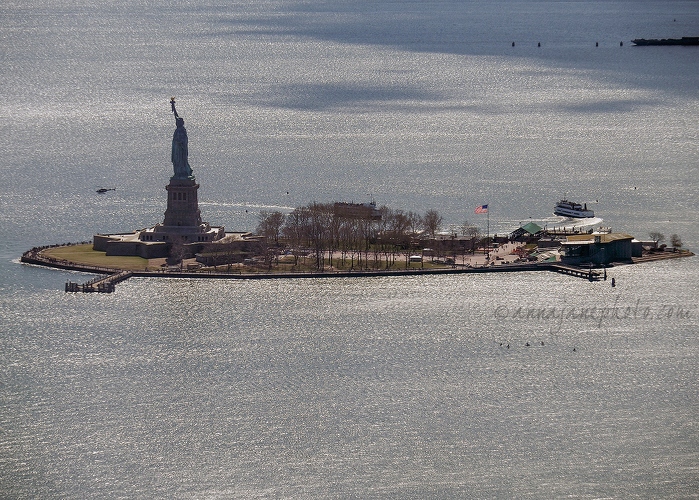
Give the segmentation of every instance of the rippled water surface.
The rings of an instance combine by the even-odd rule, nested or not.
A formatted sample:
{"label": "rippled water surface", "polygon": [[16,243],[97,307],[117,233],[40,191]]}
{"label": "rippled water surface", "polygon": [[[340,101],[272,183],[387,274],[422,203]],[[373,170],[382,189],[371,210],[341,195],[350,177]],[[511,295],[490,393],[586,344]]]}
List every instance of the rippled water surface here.
{"label": "rippled water surface", "polygon": [[[511,283],[497,275],[472,276],[234,282],[131,279],[112,296],[73,295],[43,291],[10,302],[6,319],[24,324],[21,332],[5,336],[5,410],[3,421],[8,492],[31,496],[220,497],[281,496],[492,496],[515,497],[598,496],[688,496],[695,490],[697,306],[673,290],[641,291],[653,279],[673,278],[676,286],[696,297],[696,281],[681,274],[688,265],[670,263],[643,270],[624,268],[615,271],[618,288],[546,273],[524,273]],[[38,307],[59,313],[48,319],[31,316]]]}
{"label": "rippled water surface", "polygon": [[[91,239],[93,233],[135,230],[163,220],[173,122],[168,101],[175,94],[190,137],[190,162],[200,185],[202,218],[231,230],[254,230],[260,210],[287,209],[314,201],[369,201],[422,213],[437,208],[448,225],[486,224],[472,209],[488,202],[491,232],[507,232],[526,220],[549,221],[553,204],[564,195],[590,204],[607,225],[646,240],[649,231],[679,234],[689,249],[699,248],[696,202],[699,51],[692,47],[631,47],[631,38],[697,36],[699,9],[694,1],[514,2],[178,2],[6,2],[0,8],[3,162],[0,209],[0,497],[14,498],[689,498],[699,492],[698,369],[699,292],[697,258],[609,269],[618,286],[543,272],[487,275],[243,281],[129,279],[111,295],[63,293],[63,282],[89,277],[17,264],[20,253],[36,245]],[[104,196],[94,194],[98,187],[118,188]]]}

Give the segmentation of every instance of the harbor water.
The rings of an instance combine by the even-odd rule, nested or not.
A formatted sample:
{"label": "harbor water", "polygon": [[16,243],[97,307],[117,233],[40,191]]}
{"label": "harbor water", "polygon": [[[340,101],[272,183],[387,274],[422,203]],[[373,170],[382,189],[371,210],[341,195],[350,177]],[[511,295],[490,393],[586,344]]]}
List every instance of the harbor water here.
{"label": "harbor water", "polygon": [[699,47],[633,47],[632,38],[674,38],[699,35],[699,6],[693,1],[550,2],[529,0],[412,2],[350,1],[107,2],[28,0],[0,5],[3,163],[0,208],[0,498],[696,498],[699,487],[699,363],[699,265],[696,257],[609,268],[616,284],[542,272],[461,275],[235,281],[130,278],[109,294],[65,294],[65,281],[88,281],[92,276],[19,264],[20,254],[34,246],[90,240],[94,233],[125,232],[163,222],[174,122],[169,102],[174,95],[189,136],[189,161],[197,180],[203,220],[230,230],[254,230],[261,210],[286,210],[315,201],[375,202],[408,211],[438,210],[448,230],[468,221],[485,229],[487,219],[473,210],[488,203],[490,232],[504,234],[523,223],[556,224],[553,207],[562,197],[588,205],[604,225],[646,241],[651,231],[680,235],[686,249],[699,249],[698,185]]}

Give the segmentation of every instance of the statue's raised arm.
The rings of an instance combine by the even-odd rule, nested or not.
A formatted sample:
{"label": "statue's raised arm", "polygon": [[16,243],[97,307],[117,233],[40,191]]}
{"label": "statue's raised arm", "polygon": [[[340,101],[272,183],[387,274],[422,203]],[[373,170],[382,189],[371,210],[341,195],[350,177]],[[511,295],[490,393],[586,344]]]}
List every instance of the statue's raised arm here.
{"label": "statue's raised arm", "polygon": [[188,162],[188,139],[186,130],[184,126],[184,120],[178,114],[175,107],[175,98],[171,97],[171,108],[176,120],[176,128],[173,137],[171,159],[173,164],[174,174],[173,179],[193,179],[193,172]]}
{"label": "statue's raised arm", "polygon": [[176,110],[175,105],[175,97],[171,97],[171,101],[170,99],[171,104],[171,108],[174,115],[176,119],[180,117],[179,116]]}

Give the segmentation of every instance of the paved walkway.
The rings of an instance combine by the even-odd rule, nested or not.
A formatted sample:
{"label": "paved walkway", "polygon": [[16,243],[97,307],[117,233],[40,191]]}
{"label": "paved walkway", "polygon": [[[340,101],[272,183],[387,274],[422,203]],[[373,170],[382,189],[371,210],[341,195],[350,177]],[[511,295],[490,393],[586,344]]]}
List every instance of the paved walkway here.
{"label": "paved walkway", "polygon": [[513,263],[519,258],[516,254],[512,256],[512,252],[518,248],[525,245],[522,243],[506,243],[490,251],[490,261],[487,260],[487,255],[483,255],[482,250],[480,252],[473,255],[466,255],[462,260],[461,256],[457,257],[457,264],[467,264],[473,267],[482,267],[488,265],[491,261],[495,265],[499,265],[507,263]]}

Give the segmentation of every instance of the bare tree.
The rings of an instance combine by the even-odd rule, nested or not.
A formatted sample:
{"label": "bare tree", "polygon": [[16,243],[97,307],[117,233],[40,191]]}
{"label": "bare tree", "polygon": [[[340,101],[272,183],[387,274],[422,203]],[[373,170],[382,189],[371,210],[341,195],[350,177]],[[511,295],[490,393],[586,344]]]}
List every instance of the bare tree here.
{"label": "bare tree", "polygon": [[369,218],[361,218],[357,220],[357,226],[358,232],[362,246],[361,250],[364,254],[364,265],[365,269],[369,269],[369,251],[372,243],[376,238],[376,222]]}
{"label": "bare tree", "polygon": [[309,213],[308,239],[315,252],[316,262],[316,268],[320,270],[324,269],[324,252],[328,245],[329,235],[329,230],[333,216],[332,205],[322,204],[314,202],[308,207]]}
{"label": "bare tree", "polygon": [[335,251],[340,248],[341,230],[342,224],[340,218],[331,213],[330,216],[330,224],[327,230],[327,240],[326,247],[328,254],[329,267],[333,267],[333,256]]}
{"label": "bare tree", "polygon": [[310,214],[307,207],[300,207],[293,210],[286,218],[286,223],[282,229],[282,233],[291,246],[291,250],[294,257],[294,266],[298,265],[298,259],[304,245],[307,243],[308,230]]}
{"label": "bare tree", "polygon": [[401,211],[396,211],[393,221],[392,230],[394,235],[394,239],[393,243],[397,250],[402,249],[409,254],[410,252],[410,240],[411,242],[410,223],[409,216]]}
{"label": "bare tree", "polygon": [[283,213],[276,211],[271,212],[265,211],[261,211],[258,217],[259,222],[256,230],[258,234],[265,237],[267,241],[274,244],[275,246],[279,244],[279,239],[281,235],[281,231],[285,221],[285,217]]}
{"label": "bare tree", "polygon": [[422,219],[419,214],[410,211],[407,213],[408,225],[408,232],[412,235],[416,237],[421,230],[422,226]]}
{"label": "bare tree", "polygon": [[339,247],[342,253],[343,265],[348,253],[351,259],[351,269],[354,269],[355,256],[359,248],[358,235],[358,225],[356,219],[344,218],[339,218],[340,222],[339,233]]}
{"label": "bare tree", "polygon": [[269,212],[267,211],[261,211],[258,217],[259,222],[256,230],[258,234],[264,237],[264,249],[263,251],[265,263],[271,271],[271,268],[274,261],[278,265],[279,245],[279,241],[285,218],[284,214],[278,211]]}
{"label": "bare tree", "polygon": [[422,220],[423,229],[426,231],[430,238],[430,239],[434,240],[437,232],[442,224],[443,219],[436,210],[431,210],[427,211]]}
{"label": "bare tree", "polygon": [[406,215],[400,210],[393,210],[385,206],[381,208],[382,216],[379,232],[381,236],[383,250],[386,262],[386,270],[394,265],[396,261],[396,256],[402,246],[407,229],[408,224]]}
{"label": "bare tree", "polygon": [[411,211],[409,211],[405,216],[405,231],[402,236],[402,242],[401,244],[405,258],[405,264],[406,270],[410,265],[410,257],[418,246],[422,225],[422,218],[417,214]]}
{"label": "bare tree", "polygon": [[167,261],[168,265],[174,265],[179,264],[181,270],[183,265],[183,260],[186,256],[188,252],[187,248],[185,246],[183,238],[175,235],[171,238],[169,251]]}
{"label": "bare tree", "polygon": [[649,237],[653,240],[656,246],[661,242],[665,240],[665,238],[664,234],[656,231],[654,231],[649,233]]}
{"label": "bare tree", "polygon": [[671,245],[675,248],[681,248],[683,245],[681,238],[676,234],[672,234],[671,237]]}

